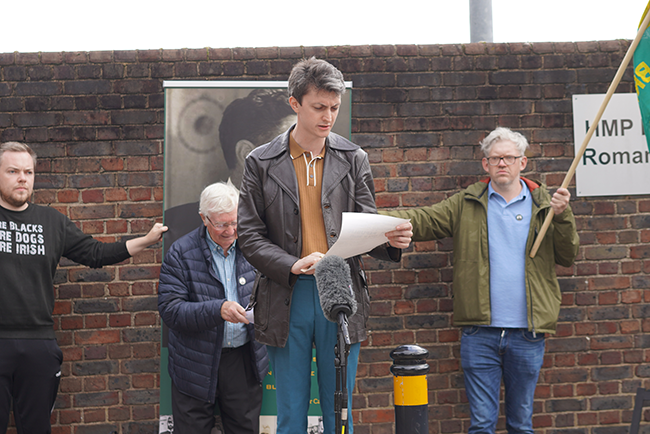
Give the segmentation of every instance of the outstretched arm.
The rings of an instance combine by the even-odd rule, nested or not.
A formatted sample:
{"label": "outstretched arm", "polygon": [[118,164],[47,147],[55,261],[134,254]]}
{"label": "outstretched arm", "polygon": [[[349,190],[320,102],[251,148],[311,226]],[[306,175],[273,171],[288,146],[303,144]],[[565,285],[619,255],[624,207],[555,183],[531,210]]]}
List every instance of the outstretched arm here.
{"label": "outstretched arm", "polygon": [[162,234],[168,230],[168,226],[164,226],[160,223],[155,223],[151,230],[144,236],[132,239],[126,242],[126,246],[128,253],[132,256],[142,251],[147,247],[158,242],[162,239]]}

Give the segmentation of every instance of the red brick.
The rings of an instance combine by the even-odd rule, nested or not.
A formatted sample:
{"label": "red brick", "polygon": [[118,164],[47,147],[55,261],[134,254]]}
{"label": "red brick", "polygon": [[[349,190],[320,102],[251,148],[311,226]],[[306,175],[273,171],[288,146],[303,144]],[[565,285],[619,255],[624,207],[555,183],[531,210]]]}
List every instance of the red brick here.
{"label": "red brick", "polygon": [[394,410],[373,410],[369,409],[361,412],[364,423],[371,423],[392,422],[394,419]]}
{"label": "red brick", "polygon": [[107,319],[106,315],[87,315],[85,318],[85,324],[86,328],[105,328],[107,324]]}
{"label": "red brick", "polygon": [[91,409],[86,409],[83,411],[84,417],[83,415],[84,422],[89,423],[94,423],[101,422],[105,421],[105,411],[103,410]]}
{"label": "red brick", "polygon": [[439,363],[439,371],[440,373],[451,372],[458,372],[460,369],[460,362],[457,358],[453,360],[441,360]]}
{"label": "red brick", "polygon": [[576,396],[588,396],[595,395],[597,392],[597,385],[593,383],[581,383],[576,385]]}
{"label": "red brick", "polygon": [[104,202],[103,190],[86,190],[82,192],[82,201],[85,203],[100,203]]}
{"label": "red brick", "polygon": [[128,228],[127,222],[124,220],[109,220],[105,222],[106,226],[106,232],[110,234],[115,234],[126,233]]}
{"label": "red brick", "polygon": [[131,171],[144,171],[149,170],[149,157],[127,157],[126,162],[126,170]]}
{"label": "red brick", "polygon": [[153,375],[149,374],[140,374],[136,375],[133,375],[132,379],[132,383],[134,388],[146,389],[150,389],[154,388],[155,384],[155,380]]}
{"label": "red brick", "polygon": [[603,305],[613,305],[618,303],[618,293],[616,292],[604,292],[598,294],[598,304]]}
{"label": "red brick", "polygon": [[560,367],[568,367],[573,366],[576,364],[575,355],[573,354],[559,354],[555,356],[555,366]]}
{"label": "red brick", "polygon": [[128,296],[129,294],[129,290],[130,288],[128,283],[112,283],[108,285],[109,294],[112,296],[118,296],[116,297],[124,296]]}
{"label": "red brick", "polygon": [[82,226],[81,228],[84,233],[89,234],[102,234],[104,231],[104,222],[102,221],[85,221],[87,222],[82,222]]}
{"label": "red brick", "polygon": [[124,406],[122,407],[112,407],[108,409],[108,421],[124,421],[129,420],[130,416],[130,406]]}
{"label": "red brick", "polygon": [[596,333],[596,325],[592,323],[577,323],[575,326],[577,335],[592,335]]}
{"label": "red brick", "polygon": [[159,316],[152,312],[140,312],[135,314],[135,318],[134,323],[135,326],[156,325]]}
{"label": "red brick", "polygon": [[642,300],[643,292],[640,290],[629,290],[625,291],[621,291],[621,302],[624,303],[640,303]]}
{"label": "red brick", "polygon": [[397,315],[402,315],[412,313],[414,312],[414,307],[413,303],[409,301],[404,301],[406,302],[396,302],[394,306],[394,313]]}
{"label": "red brick", "polygon": [[75,343],[81,345],[97,344],[101,344],[116,343],[120,341],[120,332],[117,330],[105,330],[99,331],[79,331],[75,333]]}
{"label": "red brick", "polygon": [[57,192],[57,200],[60,202],[64,203],[68,203],[77,202],[79,197],[79,193],[78,190],[62,190]]}
{"label": "red brick", "polygon": [[108,347],[109,353],[109,359],[122,359],[131,357],[131,345],[112,345]]}
{"label": "red brick", "polygon": [[611,424],[616,424],[621,422],[620,416],[620,412],[618,411],[603,411],[599,413],[599,423],[604,425]]}
{"label": "red brick", "polygon": [[70,218],[74,220],[89,219],[105,219],[115,217],[115,208],[111,205],[89,205],[85,206],[76,206],[70,207]]}
{"label": "red brick", "polygon": [[594,412],[590,412],[588,413],[578,413],[577,418],[578,416],[578,423],[580,426],[593,425],[597,425],[598,423],[598,413]]}
{"label": "red brick", "polygon": [[68,361],[81,360],[83,356],[82,348],[76,347],[63,347],[61,348],[64,358],[64,360]]}
{"label": "red brick", "polygon": [[569,384],[567,385],[553,385],[552,388],[552,393],[553,397],[569,397],[574,396],[573,387],[574,386]]}
{"label": "red brick", "polygon": [[127,194],[125,189],[121,188],[111,188],[104,190],[105,198],[107,202],[112,202],[125,201],[127,198]]}
{"label": "red brick", "polygon": [[79,316],[76,316],[72,317],[65,317],[61,319],[61,328],[65,330],[66,329],[82,329],[83,327],[83,317]]}
{"label": "red brick", "polygon": [[133,406],[133,420],[144,420],[151,419],[155,418],[156,414],[154,406]]}
{"label": "red brick", "polygon": [[59,411],[59,422],[66,425],[76,423],[82,423],[82,415],[80,410],[69,410],[63,409]]}
{"label": "red brick", "polygon": [[534,415],[532,421],[533,419],[533,427],[536,428],[540,429],[538,428],[551,427],[552,425],[552,417],[548,415]]}
{"label": "red brick", "polygon": [[149,188],[130,188],[129,191],[129,198],[134,201],[140,201],[151,200],[152,195],[151,194],[151,189]]}
{"label": "red brick", "polygon": [[104,170],[109,171],[119,171],[124,170],[124,164],[123,159],[115,157],[113,158],[103,158],[101,161],[101,165]]}
{"label": "red brick", "polygon": [[82,392],[82,380],[79,378],[62,377],[60,384],[60,393],[67,393]]}
{"label": "red brick", "polygon": [[398,195],[390,194],[378,194],[376,198],[376,205],[378,209],[385,208],[394,208],[400,206],[400,200]]}
{"label": "red brick", "polygon": [[65,301],[56,300],[55,302],[55,306],[53,311],[54,315],[61,315],[70,314],[72,310],[71,302]]}
{"label": "red brick", "polygon": [[629,334],[632,333],[636,333],[640,332],[640,325],[639,321],[629,320],[631,321],[623,321],[620,323],[620,327],[621,333]]}

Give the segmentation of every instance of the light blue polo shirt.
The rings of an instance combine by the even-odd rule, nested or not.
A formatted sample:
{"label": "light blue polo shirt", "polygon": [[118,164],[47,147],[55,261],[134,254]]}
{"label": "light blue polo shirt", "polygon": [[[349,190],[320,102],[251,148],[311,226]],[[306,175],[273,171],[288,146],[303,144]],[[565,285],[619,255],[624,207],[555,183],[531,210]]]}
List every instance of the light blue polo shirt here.
{"label": "light blue polo shirt", "polygon": [[491,326],[502,328],[528,328],[525,276],[525,260],[527,240],[532,212],[532,200],[530,192],[526,184],[520,179],[522,187],[520,194],[508,203],[503,197],[493,189],[491,181],[488,187],[488,234],[490,265],[490,288]]}
{"label": "light blue polo shirt", "polygon": [[[234,301],[239,303],[239,299],[237,290],[236,269],[236,247],[235,249],[236,241],[228,248],[228,256],[224,256],[223,252],[223,248],[214,242],[206,230],[206,239],[212,255],[213,263],[213,269],[224,287],[226,298],[229,301]],[[235,324],[224,320],[223,348],[236,348],[245,344],[249,339],[248,333],[243,323]]]}

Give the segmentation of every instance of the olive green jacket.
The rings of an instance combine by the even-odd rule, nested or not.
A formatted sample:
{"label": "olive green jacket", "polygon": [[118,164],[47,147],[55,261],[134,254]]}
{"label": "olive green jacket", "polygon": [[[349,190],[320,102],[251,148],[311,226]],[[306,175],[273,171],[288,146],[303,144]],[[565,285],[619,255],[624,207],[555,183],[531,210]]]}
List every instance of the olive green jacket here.
{"label": "olive green jacket", "polygon": [[[488,179],[471,185],[466,189],[435,205],[415,209],[383,212],[381,213],[411,219],[414,229],[413,241],[425,241],[453,237],[453,264],[454,326],[491,325],[488,231],[487,223]],[[532,194],[532,208],[531,223],[526,248],[525,277],[527,296],[528,326],[530,332],[555,333],[561,299],[561,294],[555,271],[555,263],[567,267],[572,265],[578,253],[579,241],[574,217],[569,205],[563,213],[554,217],[535,257],[530,259],[529,253],[548,212],[552,212],[549,193],[547,187],[523,178]]]}

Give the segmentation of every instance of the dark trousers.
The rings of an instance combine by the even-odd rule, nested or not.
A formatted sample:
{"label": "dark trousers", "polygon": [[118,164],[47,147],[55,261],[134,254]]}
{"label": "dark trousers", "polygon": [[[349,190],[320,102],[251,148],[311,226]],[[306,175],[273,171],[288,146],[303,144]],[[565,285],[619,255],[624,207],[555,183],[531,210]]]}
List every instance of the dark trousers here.
{"label": "dark trousers", "polygon": [[241,347],[232,349],[223,349],[219,365],[216,402],[211,404],[181,393],[172,382],[172,410],[175,434],[209,434],[214,424],[214,415],[215,405],[218,405],[225,434],[259,434],[259,419],[262,402],[262,385],[257,380],[249,342]]}
{"label": "dark trousers", "polygon": [[50,419],[57,393],[61,374],[62,353],[55,340],[43,339],[0,339],[0,434],[6,433],[9,420],[9,416],[12,399],[17,432],[21,434],[47,434],[51,433]]}

